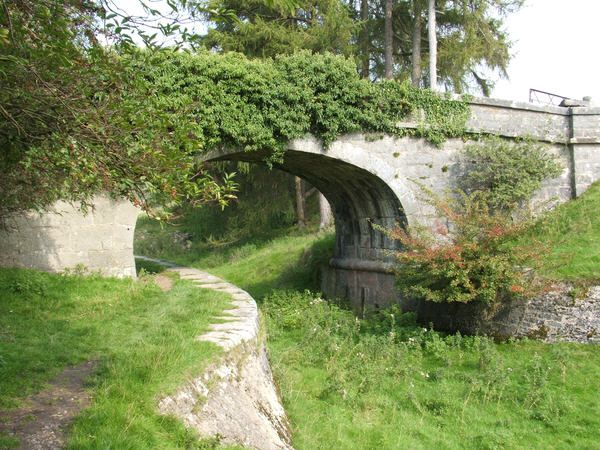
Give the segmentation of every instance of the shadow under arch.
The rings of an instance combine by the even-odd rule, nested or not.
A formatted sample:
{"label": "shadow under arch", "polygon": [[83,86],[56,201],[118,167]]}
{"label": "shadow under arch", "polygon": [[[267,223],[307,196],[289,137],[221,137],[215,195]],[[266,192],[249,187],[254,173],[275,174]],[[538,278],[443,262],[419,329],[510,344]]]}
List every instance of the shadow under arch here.
{"label": "shadow under arch", "polygon": [[[275,168],[303,178],[320,191],[330,201],[335,222],[336,245],[328,268],[322,270],[322,291],[330,297],[344,297],[350,300],[354,309],[360,313],[366,308],[376,308],[388,305],[398,299],[394,287],[394,278],[391,271],[394,252],[400,249],[399,243],[386,235],[377,228],[390,229],[397,226],[407,227],[407,220],[403,207],[395,193],[385,181],[369,171],[343,160],[317,153],[294,150],[286,150],[282,164],[273,164]],[[263,164],[267,153],[235,151],[206,157],[204,161],[238,161]]]}

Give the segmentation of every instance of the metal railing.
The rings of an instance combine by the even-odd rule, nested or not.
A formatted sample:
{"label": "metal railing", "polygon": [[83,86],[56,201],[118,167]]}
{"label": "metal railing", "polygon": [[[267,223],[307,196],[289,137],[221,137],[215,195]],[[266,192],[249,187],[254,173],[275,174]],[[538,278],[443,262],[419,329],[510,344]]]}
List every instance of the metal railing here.
{"label": "metal railing", "polygon": [[563,101],[570,98],[559,95],[535,89],[529,89],[529,103],[536,103],[545,105],[549,105],[560,106]]}

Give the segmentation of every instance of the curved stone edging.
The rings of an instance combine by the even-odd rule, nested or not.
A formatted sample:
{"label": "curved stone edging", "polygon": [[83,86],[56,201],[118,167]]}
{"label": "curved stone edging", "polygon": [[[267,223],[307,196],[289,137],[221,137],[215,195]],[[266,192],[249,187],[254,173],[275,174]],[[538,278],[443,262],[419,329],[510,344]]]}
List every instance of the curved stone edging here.
{"label": "curved stone edging", "polygon": [[218,363],[212,365],[200,376],[190,381],[175,393],[159,400],[160,413],[177,416],[188,426],[198,431],[202,437],[219,437],[223,443],[264,450],[292,449],[291,435],[287,418],[278,396],[267,356],[264,339],[261,335],[258,309],[255,301],[247,292],[215,276],[199,270],[175,265],[165,261],[142,257],[137,258],[165,265],[172,271],[178,273],[181,279],[192,281],[200,288],[217,290],[232,295],[233,308],[224,311],[224,315],[217,318],[223,323],[212,324],[209,331],[199,336],[198,340],[211,342],[223,348],[226,353]]}
{"label": "curved stone edging", "polygon": [[168,270],[178,273],[181,279],[192,281],[200,287],[206,289],[211,289],[231,294],[234,308],[223,311],[226,315],[216,318],[225,322],[210,325],[210,331],[198,337],[199,340],[212,342],[220,346],[226,351],[230,351],[241,344],[249,342],[258,338],[259,320],[257,305],[252,297],[245,291],[215,276],[196,269],[175,267]]}

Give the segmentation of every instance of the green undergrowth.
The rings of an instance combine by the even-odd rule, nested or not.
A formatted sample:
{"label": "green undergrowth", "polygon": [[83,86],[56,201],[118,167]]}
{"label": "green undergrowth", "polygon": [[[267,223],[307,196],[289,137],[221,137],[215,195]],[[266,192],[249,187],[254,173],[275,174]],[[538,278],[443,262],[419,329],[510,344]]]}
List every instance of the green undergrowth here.
{"label": "green undergrowth", "polygon": [[294,446],[299,449],[402,449],[599,448],[600,411],[599,382],[596,375],[600,369],[600,347],[574,344],[545,344],[529,340],[496,343],[490,338],[443,334],[417,325],[413,315],[394,311],[359,320],[341,303],[323,301],[319,295],[304,289],[316,289],[313,264],[324,263],[331,254],[334,237],[295,232],[287,236],[282,231],[254,240],[234,242],[199,251],[200,243],[194,243],[192,249],[165,249],[154,256],[165,256],[170,251],[172,257],[217,274],[248,290],[258,301],[267,323],[269,354],[275,378],[292,425]]}
{"label": "green undergrowth", "polygon": [[400,449],[599,448],[600,398],[597,394],[600,384],[595,376],[600,367],[600,351],[599,347],[570,344],[549,345],[531,341],[496,343],[486,337],[464,337],[459,334],[447,336],[415,325],[412,315],[392,311],[358,321],[351,312],[308,292],[289,291],[274,293],[264,300],[262,309],[267,319],[271,363],[287,411],[292,421],[295,447],[299,449]]}
{"label": "green undergrowth", "polygon": [[600,281],[600,183],[595,183],[577,199],[561,205],[541,218],[538,222],[521,237],[518,243],[522,244],[534,241],[540,244],[548,250],[541,260],[540,273],[550,279],[589,283]]}
{"label": "green undergrowth", "polygon": [[[229,304],[228,295],[195,288],[190,282],[175,280],[172,290],[163,293],[146,275],[138,281],[110,279],[96,276],[54,275],[26,270],[0,269],[0,410],[18,407],[27,396],[44,388],[51,379],[67,367],[91,360],[98,360],[98,369],[87,383],[93,399],[91,405],[75,421],[69,432],[69,449],[215,448],[216,442],[198,443],[197,436],[186,429],[180,421],[157,414],[157,403],[160,396],[174,391],[193,376],[197,376],[220,351],[214,345],[194,340]],[[0,438],[0,447],[11,444],[6,438]]]}
{"label": "green undergrowth", "polygon": [[[287,288],[303,289],[307,288],[318,289],[320,284],[320,266],[327,263],[333,253],[334,236],[332,232],[318,234],[314,232],[314,227],[307,230],[299,230],[295,227],[264,230],[244,239],[234,239],[230,240],[226,237],[219,240],[200,239],[201,234],[188,224],[178,226],[162,225],[156,221],[141,216],[136,227],[135,254],[156,257],[175,262],[179,264],[207,270],[249,291],[258,301],[274,289]],[[182,232],[191,234],[192,238],[189,244],[174,241],[174,234]]]}

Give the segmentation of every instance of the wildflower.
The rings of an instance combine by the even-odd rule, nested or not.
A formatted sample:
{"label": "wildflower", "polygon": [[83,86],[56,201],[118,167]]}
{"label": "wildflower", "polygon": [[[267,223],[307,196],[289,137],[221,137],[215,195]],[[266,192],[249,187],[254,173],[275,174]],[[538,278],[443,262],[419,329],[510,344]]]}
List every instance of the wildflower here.
{"label": "wildflower", "polygon": [[511,285],[509,289],[511,293],[521,293],[525,291],[524,287],[517,285]]}

